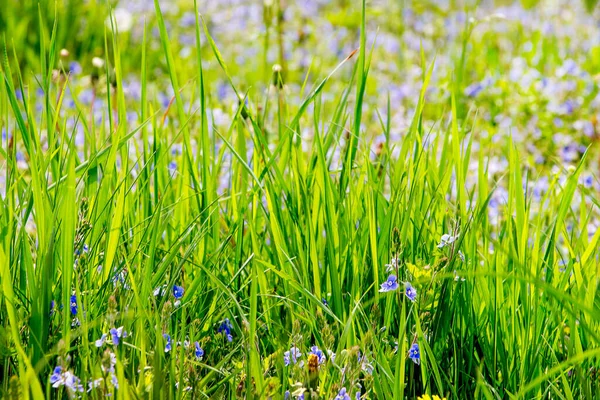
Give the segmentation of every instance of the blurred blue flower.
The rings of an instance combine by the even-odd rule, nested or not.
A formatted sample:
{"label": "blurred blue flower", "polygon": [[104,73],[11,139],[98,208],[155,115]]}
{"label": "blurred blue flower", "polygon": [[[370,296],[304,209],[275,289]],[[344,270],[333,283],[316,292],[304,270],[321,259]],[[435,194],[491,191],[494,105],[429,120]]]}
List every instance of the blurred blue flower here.
{"label": "blurred blue flower", "polygon": [[347,392],[345,387],[342,387],[337,395],[334,400],[352,400]]}
{"label": "blurred blue flower", "polygon": [[284,362],[285,366],[289,366],[291,364],[296,364],[298,360],[301,356],[302,354],[298,348],[294,346],[292,346],[288,352],[287,350],[284,354]]}
{"label": "blurred blue flower", "polygon": [[164,335],[163,333],[163,337],[166,341],[164,352],[169,352],[172,348],[172,343],[170,335],[169,335],[165,333]]}
{"label": "blurred blue flower", "polygon": [[413,301],[414,302],[416,300],[417,292],[415,288],[409,283],[406,283],[405,286],[405,293],[409,300]]}
{"label": "blurred blue flower", "polygon": [[355,399],[356,397],[356,400],[360,400],[361,394],[360,390],[359,392],[358,390],[356,393]]}
{"label": "blurred blue flower", "polygon": [[54,300],[53,299],[50,303],[50,310],[49,315],[52,316],[55,312],[55,306],[56,304]]}
{"label": "blurred blue flower", "polygon": [[104,344],[106,340],[107,336],[107,334],[102,334],[101,338],[95,341],[95,346],[98,347],[102,347]]}
{"label": "blurred blue flower", "polygon": [[196,341],[195,344],[195,354],[196,358],[200,358],[203,357],[204,353],[204,350],[200,347],[199,342]]}
{"label": "blurred blue flower", "polygon": [[419,346],[417,343],[413,343],[409,350],[408,356],[416,365],[420,364],[420,351]]}
{"label": "blurred blue flower", "polygon": [[123,330],[123,326],[120,327],[115,329],[115,328],[110,329],[110,333],[112,337],[112,341],[115,346],[119,345],[121,337],[122,338],[127,337],[127,332]]}
{"label": "blurred blue flower", "polygon": [[62,380],[62,367],[60,366],[56,366],[53,372],[50,377],[50,383],[53,387],[57,387],[61,385],[60,381]]}
{"label": "blurred blue flower", "polygon": [[290,398],[290,394],[289,390],[285,390],[287,391],[284,394],[284,400],[288,400]]}
{"label": "blurred blue flower", "polygon": [[72,295],[70,298],[70,310],[72,315],[77,315],[78,309],[77,300],[76,295]]}
{"label": "blurred blue flower", "polygon": [[437,248],[442,248],[453,243],[453,242],[458,238],[449,234],[443,234],[440,239],[440,243],[437,246]]}
{"label": "blurred blue flower", "polygon": [[79,62],[75,61],[72,61],[69,65],[69,70],[72,75],[77,75],[81,73],[82,72],[82,68]]}
{"label": "blurred blue flower", "polygon": [[319,346],[312,346],[309,354],[313,354],[317,357],[319,364],[323,364],[326,360],[326,358],[324,354],[318,347]]}
{"label": "blurred blue flower", "polygon": [[465,88],[464,93],[466,96],[471,97],[476,97],[484,88],[484,87],[480,82],[476,82]]}
{"label": "blurred blue flower", "polygon": [[381,285],[380,292],[387,292],[396,290],[399,286],[397,281],[397,277],[394,275],[390,275],[387,280],[383,283]]}
{"label": "blurred blue flower", "polygon": [[232,337],[231,331],[232,327],[231,323],[228,318],[225,318],[225,319],[220,325],[217,332],[220,333],[224,334],[229,342],[231,342],[233,338]]}
{"label": "blurred blue flower", "polygon": [[181,286],[174,285],[173,290],[173,295],[175,298],[176,299],[181,299],[183,296],[184,292],[184,288]]}
{"label": "blurred blue flower", "polygon": [[79,378],[69,371],[67,371],[64,375],[64,386],[74,392],[82,392],[85,390],[84,389]]}
{"label": "blurred blue flower", "polygon": [[97,379],[88,381],[88,392],[90,392],[95,389],[101,386],[103,381],[102,377]]}
{"label": "blurred blue flower", "polygon": [[113,386],[117,389],[119,388],[119,384],[117,376],[113,373],[111,376],[111,382]]}
{"label": "blurred blue flower", "polygon": [[83,392],[84,389],[79,378],[69,371],[62,372],[62,366],[57,366],[54,370],[50,377],[50,382],[53,388],[58,388],[63,385],[68,388],[70,392]]}

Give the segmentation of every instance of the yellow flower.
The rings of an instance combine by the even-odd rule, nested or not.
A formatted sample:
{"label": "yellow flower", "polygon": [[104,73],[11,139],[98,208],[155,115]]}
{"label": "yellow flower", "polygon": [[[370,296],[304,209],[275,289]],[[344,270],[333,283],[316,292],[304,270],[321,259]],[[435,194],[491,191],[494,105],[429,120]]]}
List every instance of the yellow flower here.
{"label": "yellow flower", "polygon": [[436,395],[431,396],[427,394],[425,394],[417,398],[419,400],[446,400],[446,398],[440,398],[440,396]]}

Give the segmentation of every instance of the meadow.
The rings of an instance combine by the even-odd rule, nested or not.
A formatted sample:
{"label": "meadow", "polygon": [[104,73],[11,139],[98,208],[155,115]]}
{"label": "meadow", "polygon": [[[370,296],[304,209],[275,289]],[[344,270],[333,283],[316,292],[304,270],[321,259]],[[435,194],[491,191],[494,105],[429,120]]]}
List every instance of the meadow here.
{"label": "meadow", "polygon": [[0,8],[0,391],[1,399],[183,399],[600,399],[600,180],[600,15],[594,1],[543,0],[539,1],[246,0],[6,1]]}

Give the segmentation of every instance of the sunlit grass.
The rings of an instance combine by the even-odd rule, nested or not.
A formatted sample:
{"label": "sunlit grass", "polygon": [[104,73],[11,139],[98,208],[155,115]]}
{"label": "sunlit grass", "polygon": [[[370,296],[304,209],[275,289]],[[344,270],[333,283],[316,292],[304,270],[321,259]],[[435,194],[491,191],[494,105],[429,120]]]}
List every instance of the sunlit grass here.
{"label": "sunlit grass", "polygon": [[[60,36],[66,29],[59,18],[51,32],[39,28],[39,52],[21,68],[22,53],[3,51],[0,93],[0,127],[7,132],[0,150],[0,281],[0,395],[18,398],[106,397],[133,398],[274,398],[295,397],[334,398],[417,398],[596,398],[600,392],[598,266],[597,187],[587,181],[598,157],[594,135],[572,138],[585,147],[568,162],[553,153],[557,114],[569,125],[592,118],[583,106],[568,115],[552,109],[542,89],[517,84],[501,70],[507,65],[488,42],[491,32],[478,32],[501,17],[466,21],[448,56],[441,48],[436,57],[422,46],[412,61],[410,102],[393,102],[391,86],[372,77],[384,63],[375,32],[369,29],[371,5],[345,6],[356,17],[356,45],[330,63],[312,60],[301,75],[279,50],[284,28],[279,2],[273,3],[264,38],[244,80],[233,74],[242,69],[211,33],[210,19],[194,1],[192,57],[182,64],[175,24],[155,0],[153,16],[144,22],[140,44],[118,32],[116,17],[103,22],[103,58],[92,67],[89,82],[70,73]],[[554,63],[559,44],[528,36],[539,48],[538,58]],[[527,130],[527,116],[537,113],[541,130],[536,143],[518,133]],[[128,74],[139,79],[139,97],[129,94]],[[406,106],[410,117],[400,129],[393,117]],[[235,97],[219,97],[216,81],[225,82]],[[580,101],[592,108],[596,85]],[[503,125],[504,111],[512,113],[514,128]],[[585,74],[572,90],[584,92]],[[269,63],[271,52],[278,55],[276,68]],[[7,38],[5,48],[23,48]]]}

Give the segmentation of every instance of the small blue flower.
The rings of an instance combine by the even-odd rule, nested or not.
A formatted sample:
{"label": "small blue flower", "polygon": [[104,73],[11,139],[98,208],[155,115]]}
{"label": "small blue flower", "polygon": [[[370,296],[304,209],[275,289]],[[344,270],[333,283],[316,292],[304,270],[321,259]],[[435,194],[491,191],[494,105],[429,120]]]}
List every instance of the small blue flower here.
{"label": "small blue flower", "polygon": [[127,337],[127,332],[123,330],[123,326],[120,327],[115,329],[115,328],[110,329],[110,333],[112,337],[112,341],[115,346],[118,346],[121,338]]}
{"label": "small blue flower", "polygon": [[290,398],[290,394],[289,390],[285,390],[287,391],[284,394],[284,400],[288,400]]}
{"label": "small blue flower", "polygon": [[326,358],[323,352],[316,346],[312,346],[309,354],[313,354],[317,356],[319,364],[323,364],[326,360]]}
{"label": "small blue flower", "polygon": [[301,356],[302,354],[298,348],[294,346],[292,346],[288,352],[287,350],[284,354],[284,362],[285,366],[289,366],[291,364],[296,364],[298,360]]}
{"label": "small blue flower", "polygon": [[77,315],[78,309],[77,300],[76,295],[72,295],[70,298],[70,310],[72,315]]}
{"label": "small blue flower", "polygon": [[336,396],[334,400],[352,400],[347,392],[345,387],[344,387],[342,388],[341,388],[337,396]]}
{"label": "small blue flower", "polygon": [[174,285],[173,290],[173,295],[175,298],[176,299],[181,299],[183,296],[184,292],[184,288],[181,286]]}
{"label": "small blue flower", "polygon": [[409,300],[411,300],[413,303],[416,299],[417,293],[417,291],[410,283],[406,283],[405,286],[405,293]]}
{"label": "small blue flower", "polygon": [[54,315],[55,311],[55,308],[56,304],[54,300],[52,300],[50,304],[50,312],[49,314],[50,316]]}
{"label": "small blue flower", "polygon": [[304,393],[300,394],[297,398],[299,400],[305,400]]}
{"label": "small blue flower", "polygon": [[117,389],[119,388],[119,384],[117,376],[113,373],[111,376],[111,382],[113,386]]}
{"label": "small blue flower", "polygon": [[419,346],[417,343],[413,343],[409,350],[408,356],[415,364],[419,365],[420,363],[420,351]]}
{"label": "small blue flower", "polygon": [[50,383],[53,387],[57,387],[61,385],[62,375],[62,367],[60,366],[56,366],[51,376],[50,377]]}
{"label": "small blue flower", "polygon": [[481,83],[477,82],[476,82],[465,88],[464,93],[466,96],[471,97],[476,97],[484,88],[484,87]]}
{"label": "small blue flower", "polygon": [[326,299],[324,298],[322,298],[322,301],[323,305],[328,306],[328,303]]}
{"label": "small blue flower", "polygon": [[195,344],[195,354],[196,358],[202,358],[204,354],[204,350],[200,347],[199,342],[196,341]]}
{"label": "small blue flower", "polygon": [[82,387],[80,379],[69,371],[67,371],[64,375],[64,386],[74,392],[83,392],[84,390],[83,385]]}
{"label": "small blue flower", "polygon": [[98,347],[102,347],[104,344],[106,340],[107,336],[107,334],[103,334],[100,339],[96,340],[95,342],[95,346]]}
{"label": "small blue flower", "polygon": [[166,343],[165,347],[164,352],[168,352],[170,351],[172,347],[172,343],[170,335],[169,335],[165,333],[164,335],[163,333],[163,337],[166,341]]}
{"label": "small blue flower", "polygon": [[437,248],[441,249],[442,248],[453,243],[458,238],[449,234],[443,234],[441,237],[440,242],[437,246]]}
{"label": "small blue flower", "polygon": [[231,331],[232,327],[231,323],[228,318],[225,318],[225,319],[220,325],[217,332],[220,333],[224,334],[229,342],[232,342],[233,338],[232,337]]}
{"label": "small blue flower", "polygon": [[361,394],[360,390],[359,392],[358,390],[356,393],[356,400],[360,400]]}
{"label": "small blue flower", "polygon": [[394,275],[390,275],[387,280],[383,283],[381,285],[380,292],[387,292],[396,290],[399,286],[397,281],[397,277]]}

